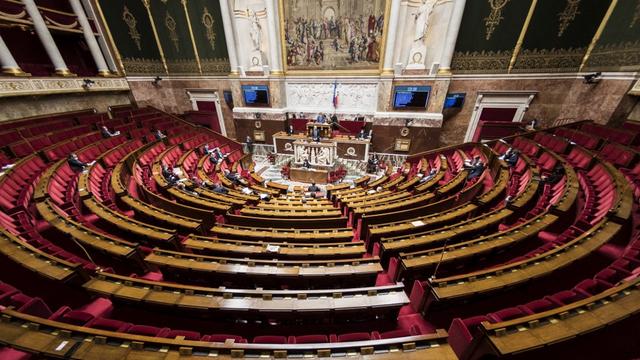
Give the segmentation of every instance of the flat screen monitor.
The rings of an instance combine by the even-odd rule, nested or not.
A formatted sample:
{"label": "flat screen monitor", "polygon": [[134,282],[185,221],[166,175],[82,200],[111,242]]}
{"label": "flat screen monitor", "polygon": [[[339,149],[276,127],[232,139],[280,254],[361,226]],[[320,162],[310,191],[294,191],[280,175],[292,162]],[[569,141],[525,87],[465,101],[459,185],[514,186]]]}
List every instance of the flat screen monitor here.
{"label": "flat screen monitor", "polygon": [[464,104],[465,98],[465,93],[449,93],[451,94],[447,94],[444,105],[444,108],[462,108]]}
{"label": "flat screen monitor", "polygon": [[394,109],[426,109],[431,89],[431,86],[396,86],[394,93],[394,100],[393,105]]}
{"label": "flat screen monitor", "polygon": [[262,107],[269,106],[269,91],[268,86],[264,85],[243,85],[242,89],[245,105],[249,107]]}

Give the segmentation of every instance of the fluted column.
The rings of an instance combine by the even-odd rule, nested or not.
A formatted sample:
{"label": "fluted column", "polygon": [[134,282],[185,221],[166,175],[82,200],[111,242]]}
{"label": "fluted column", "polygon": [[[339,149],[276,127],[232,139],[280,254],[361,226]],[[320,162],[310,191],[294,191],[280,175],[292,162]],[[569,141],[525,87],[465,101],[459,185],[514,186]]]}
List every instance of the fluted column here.
{"label": "fluted column", "polygon": [[389,75],[393,74],[393,62],[395,46],[395,41],[397,41],[397,32],[399,17],[400,4],[401,0],[391,1],[391,8],[389,16],[388,27],[387,31],[384,58],[382,75]]}
{"label": "fluted column", "polygon": [[18,76],[29,76],[30,74],[25,73],[19,66],[0,35],[0,65],[2,68],[2,73],[7,74]]}
{"label": "fluted column", "polygon": [[441,59],[440,64],[439,74],[451,74],[451,64],[460,28],[466,2],[466,0],[455,0],[446,35],[444,48]]}
{"label": "fluted column", "polygon": [[[396,34],[396,39],[394,49],[393,59],[392,63],[394,66],[398,63],[402,61],[401,58],[403,43],[404,36],[407,25],[402,23],[401,27],[399,24]],[[399,21],[401,20],[406,21],[408,9],[408,4],[401,5],[399,13]]]}
{"label": "fluted column", "polygon": [[278,30],[279,26],[279,15],[275,6],[277,0],[265,0],[268,26],[270,62],[271,72],[272,75],[279,75],[283,74],[281,51]]}
{"label": "fluted column", "polygon": [[57,46],[34,1],[35,0],[22,0],[26,10],[32,20],[36,32],[43,46],[55,69],[55,74],[62,76],[76,76],[70,72]]}
{"label": "fluted column", "polygon": [[94,34],[91,26],[86,16],[86,14],[79,0],[69,0],[75,14],[83,31],[83,34],[95,63],[98,70],[98,75],[103,76],[110,76],[111,74]]}
{"label": "fluted column", "polygon": [[222,17],[225,35],[225,39],[227,47],[229,60],[231,69],[231,74],[238,74],[238,61],[235,40],[233,25],[233,20],[230,13],[228,0],[220,0],[221,15]]}

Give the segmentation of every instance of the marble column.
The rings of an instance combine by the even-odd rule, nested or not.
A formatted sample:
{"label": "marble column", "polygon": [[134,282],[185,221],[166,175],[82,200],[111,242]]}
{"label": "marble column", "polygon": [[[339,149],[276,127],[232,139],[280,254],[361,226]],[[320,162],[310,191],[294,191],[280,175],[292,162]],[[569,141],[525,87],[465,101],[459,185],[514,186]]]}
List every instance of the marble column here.
{"label": "marble column", "polygon": [[276,0],[265,0],[267,17],[270,61],[270,70],[272,75],[282,75],[283,73],[280,38],[278,31],[279,27],[279,16],[277,8]]}
{"label": "marble column", "polygon": [[394,65],[393,62],[395,46],[395,42],[398,41],[397,36],[397,32],[399,19],[400,5],[401,0],[392,1],[389,17],[386,42],[385,49],[383,66],[382,75],[392,75],[394,71],[393,68]]}
{"label": "marble column", "polygon": [[74,12],[83,31],[83,34],[95,63],[98,70],[98,75],[103,76],[110,76],[111,74],[95,36],[92,28],[86,16],[84,9],[79,0],[69,0]]}
{"label": "marble column", "polygon": [[19,66],[8,48],[0,35],[0,65],[2,69],[2,73],[7,74],[18,76],[29,76],[30,74],[25,73]]}
{"label": "marble column", "polygon": [[235,41],[233,25],[233,19],[230,13],[230,10],[228,0],[220,0],[221,14],[222,17],[226,43],[231,70],[231,74],[238,75],[238,59]]}
{"label": "marble column", "polygon": [[70,72],[45,22],[36,5],[34,0],[22,0],[26,10],[32,20],[36,32],[43,46],[55,69],[55,74],[62,76],[76,76]]}
{"label": "marble column", "polygon": [[[393,66],[400,62],[402,62],[401,57],[405,30],[407,26],[406,22],[400,26],[398,26],[393,57]],[[408,4],[404,2],[401,6],[399,14],[399,20],[405,21],[407,20]]]}
{"label": "marble column", "polygon": [[440,63],[440,68],[438,72],[440,74],[451,74],[451,69],[450,69],[453,56],[464,11],[466,0],[455,0],[447,30],[444,46]]}

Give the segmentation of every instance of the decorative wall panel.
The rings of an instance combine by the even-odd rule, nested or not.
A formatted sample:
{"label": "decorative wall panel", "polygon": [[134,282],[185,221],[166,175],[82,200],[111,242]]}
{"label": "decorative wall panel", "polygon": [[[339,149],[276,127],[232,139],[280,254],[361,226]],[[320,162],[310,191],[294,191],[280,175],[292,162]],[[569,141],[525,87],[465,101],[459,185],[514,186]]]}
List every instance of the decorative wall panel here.
{"label": "decorative wall panel", "polygon": [[531,5],[532,0],[476,0],[467,1],[452,63],[452,69],[457,73],[482,73],[486,72],[499,73],[507,72],[512,54]]}
{"label": "decorative wall panel", "polygon": [[384,32],[387,2],[392,0],[333,0],[327,1],[305,0],[280,0],[284,12],[282,28],[285,44],[284,48],[287,70],[345,70],[349,71],[360,70],[377,71],[383,54]]}
{"label": "decorative wall panel", "polygon": [[[166,73],[163,62],[166,62],[168,72],[172,75],[197,75],[201,74],[220,75],[227,75],[230,69],[219,1],[203,0],[97,0],[99,4],[116,47],[122,59],[122,63],[128,75],[161,75]],[[148,5],[153,21],[151,23],[145,4]]]}
{"label": "decorative wall panel", "polygon": [[228,74],[230,71],[227,49],[219,1],[201,0],[188,0],[187,6],[193,32],[203,73],[208,74]]}
{"label": "decorative wall panel", "polygon": [[610,4],[611,0],[538,0],[538,2],[520,52],[515,65],[514,72],[573,72],[578,71],[588,47],[601,23]]}
{"label": "decorative wall panel", "polygon": [[141,0],[97,0],[113,40],[121,57],[122,63],[128,75],[160,74],[165,73],[160,54],[154,38],[152,29],[147,12]]}
{"label": "decorative wall panel", "polygon": [[[329,113],[334,111],[333,103],[334,83],[286,83],[287,107],[295,111],[314,112],[325,112]],[[337,111],[355,113],[372,113],[376,111],[378,93],[377,84],[373,84],[353,83],[345,84],[337,83],[336,90],[338,101]]]}
{"label": "decorative wall panel", "polygon": [[199,70],[184,8],[180,0],[149,0],[151,13],[153,17],[159,40],[166,60],[169,73],[174,74],[199,74]]}
{"label": "decorative wall panel", "polygon": [[617,4],[598,42],[590,55],[587,65],[587,69],[591,70],[610,71],[636,71],[640,70],[640,0],[618,0]]}

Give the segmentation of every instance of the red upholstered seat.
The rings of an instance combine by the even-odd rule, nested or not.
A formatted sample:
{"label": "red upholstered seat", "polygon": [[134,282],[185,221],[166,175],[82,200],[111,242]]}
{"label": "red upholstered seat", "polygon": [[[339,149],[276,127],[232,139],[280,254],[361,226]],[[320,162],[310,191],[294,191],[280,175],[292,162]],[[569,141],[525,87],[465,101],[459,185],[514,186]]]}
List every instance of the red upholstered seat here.
{"label": "red upholstered seat", "polygon": [[506,308],[489,314],[487,316],[490,321],[495,323],[500,322],[506,321],[517,318],[522,317],[527,315],[527,313],[517,307]]}
{"label": "red upholstered seat", "polygon": [[351,333],[339,335],[337,337],[337,341],[335,342],[347,342],[362,341],[366,341],[371,340],[371,337],[369,333],[363,332],[357,332],[355,333]]}
{"label": "red upholstered seat", "polygon": [[586,279],[581,282],[575,286],[574,291],[580,293],[586,297],[589,297],[598,294],[603,291],[611,287],[611,285],[603,281],[590,279]]}
{"label": "red upholstered seat", "polygon": [[278,336],[264,335],[262,336],[257,336],[253,339],[252,343],[267,344],[286,344],[288,339],[284,336]]}
{"label": "red upholstered seat", "polygon": [[32,355],[12,348],[7,347],[3,347],[5,348],[0,349],[0,359],[5,360],[27,360],[32,358]]}
{"label": "red upholstered seat", "polygon": [[184,337],[184,339],[194,341],[198,341],[202,338],[201,337],[200,333],[195,331],[177,330],[171,330],[166,334],[161,337],[163,337],[171,339],[175,339],[177,337]]}
{"label": "red upholstered seat", "polygon": [[170,332],[170,328],[161,328],[152,326],[142,325],[134,325],[129,328],[126,332],[130,334],[134,334],[138,335],[156,337],[164,337]]}
{"label": "red upholstered seat", "polygon": [[305,335],[301,336],[290,336],[289,339],[289,344],[302,344],[323,343],[328,343],[329,341],[328,337],[325,335]]}
{"label": "red upholstered seat", "polygon": [[453,319],[448,331],[449,335],[448,341],[453,350],[459,358],[463,358],[463,355],[468,346],[473,340],[473,336],[476,328],[481,322],[490,320],[485,316],[481,315],[463,319],[457,318]]}
{"label": "red upholstered seat", "polygon": [[203,336],[201,340],[203,341],[210,342],[225,342],[228,340],[232,340],[236,343],[247,343],[247,340],[240,336],[223,334],[214,334],[210,335],[207,335]]}
{"label": "red upholstered seat", "polygon": [[529,314],[533,314],[542,312],[550,310],[555,308],[559,305],[547,299],[538,299],[520,306],[519,308],[525,312]]}
{"label": "red upholstered seat", "polygon": [[133,324],[117,320],[105,318],[100,318],[100,317],[92,320],[85,326],[89,327],[109,331],[122,332],[126,332]]}

